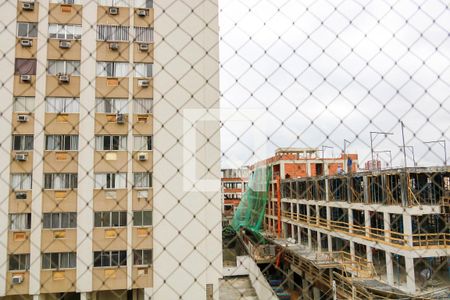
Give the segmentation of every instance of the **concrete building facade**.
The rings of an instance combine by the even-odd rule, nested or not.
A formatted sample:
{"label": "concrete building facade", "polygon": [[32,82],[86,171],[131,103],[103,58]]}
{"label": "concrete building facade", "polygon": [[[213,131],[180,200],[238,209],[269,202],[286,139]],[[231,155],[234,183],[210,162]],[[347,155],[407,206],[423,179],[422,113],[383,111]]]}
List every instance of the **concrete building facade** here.
{"label": "concrete building facade", "polygon": [[[175,137],[182,138],[183,108],[218,109],[218,46],[217,3],[198,4],[188,1],[181,7],[165,1],[155,4],[150,0],[14,0],[0,4],[0,21],[6,30],[0,30],[0,80],[2,84],[0,91],[0,154],[0,189],[2,196],[0,203],[0,298],[53,299],[64,295],[65,299],[160,299],[216,297],[221,269],[221,240],[220,194],[201,190],[179,190],[184,174],[170,170],[180,168],[187,162],[181,159],[184,147]],[[207,168],[207,176],[215,179],[218,191],[220,181],[218,120],[211,119],[208,128],[200,126],[197,131],[209,138],[195,165]],[[200,26],[194,35],[174,25],[175,18],[183,18],[188,24]],[[187,239],[194,233],[197,237],[189,251],[178,243],[183,237]],[[184,217],[195,226],[184,225],[175,231],[174,223]],[[172,52],[174,61],[180,55],[184,56],[184,63],[170,64],[167,54]],[[193,67],[190,72],[180,71],[186,64]],[[189,203],[194,203],[192,210],[185,209]],[[204,257],[202,264],[193,257]],[[206,82],[198,86],[199,76]],[[180,286],[178,282],[188,282],[188,286]],[[183,193],[170,193],[171,188]],[[197,56],[206,56],[200,63]],[[191,44],[182,43],[187,39],[192,40]]]}

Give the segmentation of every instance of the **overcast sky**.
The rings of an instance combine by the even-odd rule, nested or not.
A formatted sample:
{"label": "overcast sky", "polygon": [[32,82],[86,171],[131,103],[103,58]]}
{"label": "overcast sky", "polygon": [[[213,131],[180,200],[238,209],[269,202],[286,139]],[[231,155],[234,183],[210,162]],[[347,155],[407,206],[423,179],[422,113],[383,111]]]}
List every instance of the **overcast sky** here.
{"label": "overcast sky", "polygon": [[[392,131],[392,136],[377,135],[374,142],[375,151],[392,151],[394,166],[403,164],[403,157],[398,146],[402,144],[400,120],[404,121],[406,145],[414,146],[416,162],[420,165],[442,165],[444,153],[442,144],[424,144],[423,141],[445,139],[450,146],[450,11],[445,1],[361,1],[239,0],[220,0],[221,60],[222,119],[224,123],[222,134],[223,167],[232,167],[248,164],[272,155],[277,147],[319,147],[324,144],[335,148],[326,150],[326,155],[338,155],[342,150],[345,138],[350,141],[349,151],[359,153],[361,165],[370,157],[370,131]],[[389,152],[380,152],[378,158],[389,163]],[[411,153],[408,149],[408,164],[412,165]],[[242,115],[249,115],[248,121],[242,121]],[[237,108],[242,114],[236,114]]]}

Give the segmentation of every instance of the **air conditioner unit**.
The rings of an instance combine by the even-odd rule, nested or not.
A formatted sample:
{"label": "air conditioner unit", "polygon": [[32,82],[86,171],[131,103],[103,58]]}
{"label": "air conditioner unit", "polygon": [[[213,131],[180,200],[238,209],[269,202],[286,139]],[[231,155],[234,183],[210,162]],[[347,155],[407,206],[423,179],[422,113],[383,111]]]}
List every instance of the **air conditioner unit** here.
{"label": "air conditioner unit", "polygon": [[140,43],[139,45],[139,49],[140,51],[147,52],[149,49],[149,45],[145,43]]}
{"label": "air conditioner unit", "polygon": [[119,13],[119,8],[117,7],[109,7],[108,11],[110,15],[118,15]]}
{"label": "air conditioner unit", "polygon": [[23,122],[21,123],[25,122],[28,122],[29,118],[28,115],[26,115],[20,114],[22,115],[17,115],[17,121],[19,122]]}
{"label": "air conditioner unit", "polygon": [[27,198],[27,193],[25,192],[16,192],[15,194],[15,198],[18,200],[26,200]]}
{"label": "air conditioner unit", "polygon": [[70,81],[70,75],[64,74],[62,74],[58,76],[58,81],[61,83],[69,83]]}
{"label": "air conditioner unit", "polygon": [[27,159],[27,154],[21,153],[17,153],[15,156],[15,160],[18,161],[26,161]]}
{"label": "air conditioner unit", "polygon": [[60,41],[59,42],[59,47],[62,49],[67,49],[71,48],[71,43],[70,41],[62,40]]}
{"label": "air conditioner unit", "polygon": [[22,5],[22,9],[25,11],[33,11],[34,9],[34,2],[23,2]]}
{"label": "air conditioner unit", "polygon": [[125,122],[125,115],[121,113],[118,113],[116,116],[116,123],[119,124],[124,124]]}
{"label": "air conditioner unit", "polygon": [[30,82],[32,78],[31,75],[20,75],[20,78],[21,82]]}
{"label": "air conditioner unit", "polygon": [[11,279],[12,284],[21,284],[23,281],[23,275],[15,275],[13,276],[12,277],[12,281]]}
{"label": "air conditioner unit", "polygon": [[119,44],[115,42],[111,43],[109,43],[109,46],[110,50],[116,51],[119,50]]}
{"label": "air conditioner unit", "polygon": [[144,9],[138,9],[137,11],[137,15],[141,17],[144,17],[148,15],[148,10]]}
{"label": "air conditioner unit", "polygon": [[148,158],[148,154],[146,153],[141,152],[136,156],[138,156],[138,160],[141,161],[146,161]]}
{"label": "air conditioner unit", "polygon": [[32,47],[32,40],[30,39],[21,39],[20,42],[21,46],[24,47]]}
{"label": "air conditioner unit", "polygon": [[138,80],[138,85],[139,87],[143,87],[145,88],[149,86],[149,80],[145,79],[140,79],[142,80]]}

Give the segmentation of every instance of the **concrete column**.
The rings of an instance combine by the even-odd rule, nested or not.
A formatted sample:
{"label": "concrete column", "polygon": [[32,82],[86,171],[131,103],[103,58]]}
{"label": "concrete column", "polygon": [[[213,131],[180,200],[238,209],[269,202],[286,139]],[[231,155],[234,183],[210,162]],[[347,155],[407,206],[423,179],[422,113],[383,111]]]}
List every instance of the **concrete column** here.
{"label": "concrete column", "polygon": [[298,203],[296,204],[297,208],[297,214],[296,219],[298,222],[299,218],[299,210],[300,204]]}
{"label": "concrete column", "polygon": [[349,232],[352,233],[353,233],[353,211],[350,207],[348,210],[348,220]]}
{"label": "concrete column", "polygon": [[393,266],[392,258],[392,254],[391,253],[386,251],[385,255],[386,259],[386,267],[387,283],[390,285],[394,285]]}
{"label": "concrete column", "polygon": [[405,257],[405,267],[407,274],[407,288],[408,292],[413,293],[415,293],[416,289],[415,279],[414,266],[414,260],[413,258]]}
{"label": "concrete column", "polygon": [[[32,296],[33,300],[43,300],[43,297],[40,295],[34,295]],[[82,300],[84,299],[79,299]]]}
{"label": "concrete column", "polygon": [[325,189],[326,197],[325,199],[328,203],[329,199],[329,190],[328,179],[325,179]]}
{"label": "concrete column", "polygon": [[317,287],[313,287],[313,299],[316,300],[321,300],[320,294],[320,290]]}
{"label": "concrete column", "polygon": [[367,245],[366,244],[366,249],[367,261],[371,263],[373,262],[372,247],[371,247]]}
{"label": "concrete column", "polygon": [[297,239],[298,237],[297,243],[300,244],[301,244],[301,230],[300,226],[297,226]]}
{"label": "concrete column", "polygon": [[369,202],[369,193],[368,184],[368,180],[367,176],[364,176],[363,178],[364,194],[364,203],[368,204]]}
{"label": "concrete column", "polygon": [[332,246],[332,236],[328,234],[327,233],[328,245],[328,251],[331,252],[333,251]]}
{"label": "concrete column", "polygon": [[308,300],[310,299],[309,294],[309,284],[308,280],[304,277],[302,281],[302,291],[303,299]]}
{"label": "concrete column", "polygon": [[319,253],[322,252],[321,239],[321,234],[318,230],[317,232],[317,237],[318,251]]}
{"label": "concrete column", "polygon": [[312,248],[312,238],[311,229],[308,228],[308,247],[311,248]]}
{"label": "concrete column", "polygon": [[370,236],[370,230],[369,228],[371,227],[371,223],[370,214],[369,210],[364,210],[365,218],[365,225],[366,229],[365,230],[365,234],[366,236]]}
{"label": "concrete column", "polygon": [[403,220],[403,228],[405,236],[407,240],[407,245],[412,247],[413,245],[413,241],[412,232],[413,234],[412,227],[412,219],[411,215],[407,214],[403,214],[402,218]]}
{"label": "concrete column", "polygon": [[295,239],[295,235],[296,237],[295,232],[295,228],[293,224],[291,224],[291,238]]}
{"label": "concrete column", "polygon": [[[355,246],[354,241],[350,240],[350,254],[352,261],[355,261]],[[353,268],[357,268],[357,265],[356,265],[352,263]],[[354,274],[352,274],[352,277],[354,277]]]}
{"label": "concrete column", "polygon": [[326,207],[327,223],[327,228],[330,228],[331,222],[330,224],[331,218],[331,207],[327,205]]}
{"label": "concrete column", "polygon": [[391,232],[390,234],[391,229],[390,214],[387,212],[383,212],[384,227],[385,231],[385,237],[384,237],[386,242],[390,242]]}
{"label": "concrete column", "polygon": [[285,166],[283,162],[280,162],[280,179],[285,179]]}
{"label": "concrete column", "polygon": [[86,292],[82,292],[81,294],[80,292],[80,300],[89,300],[90,298],[90,296],[89,298]]}

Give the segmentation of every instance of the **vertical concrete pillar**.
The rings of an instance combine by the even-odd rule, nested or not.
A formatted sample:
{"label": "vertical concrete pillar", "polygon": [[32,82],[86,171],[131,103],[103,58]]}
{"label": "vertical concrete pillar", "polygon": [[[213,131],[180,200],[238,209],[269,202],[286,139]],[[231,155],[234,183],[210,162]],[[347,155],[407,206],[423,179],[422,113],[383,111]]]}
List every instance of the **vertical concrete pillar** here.
{"label": "vertical concrete pillar", "polygon": [[296,237],[295,233],[295,229],[294,224],[291,224],[291,236],[290,237],[294,239],[295,239],[295,235]]}
{"label": "vertical concrete pillar", "polygon": [[373,262],[372,247],[371,247],[367,245],[366,246],[366,252],[367,260],[370,264],[371,263]]}
{"label": "vertical concrete pillar", "polygon": [[[32,296],[33,300],[43,300],[42,296],[40,295],[34,295]],[[82,299],[80,298],[80,300],[84,300]]]}
{"label": "vertical concrete pillar", "polygon": [[322,252],[321,239],[321,234],[318,230],[317,232],[317,237],[318,251],[319,253]]}
{"label": "vertical concrete pillar", "polygon": [[383,212],[384,227],[385,231],[385,235],[384,237],[386,242],[390,242],[391,232],[390,234],[391,228],[390,216],[389,212]]}
{"label": "vertical concrete pillar", "polygon": [[325,180],[325,190],[326,196],[325,194],[326,198],[325,199],[328,203],[329,199],[329,184],[328,184],[329,182],[328,181],[330,180],[326,179]]}
{"label": "vertical concrete pillar", "polygon": [[370,212],[369,210],[364,210],[365,222],[365,234],[368,238],[370,235],[370,229],[371,225]]}
{"label": "vertical concrete pillar", "polygon": [[405,257],[405,267],[407,275],[407,288],[408,292],[413,293],[415,293],[416,289],[415,279],[414,264],[414,260],[413,258]]}
{"label": "vertical concrete pillar", "polygon": [[297,243],[300,244],[301,244],[301,227],[299,226],[297,226],[297,239],[298,237]]}
{"label": "vertical concrete pillar", "polygon": [[386,263],[386,269],[387,283],[390,285],[394,285],[394,281],[393,266],[392,257],[392,253],[386,251],[385,253]]}
{"label": "vertical concrete pillar", "polygon": [[88,294],[87,292],[84,292],[80,293],[80,300],[88,300],[90,299],[87,294]]}
{"label": "vertical concrete pillar", "polygon": [[313,287],[313,299],[316,300],[321,300],[320,294],[320,290],[317,287]]}
{"label": "vertical concrete pillar", "polygon": [[403,222],[403,228],[405,236],[407,241],[407,245],[411,247],[413,246],[413,240],[412,233],[413,235],[412,224],[412,219],[411,215],[407,214],[403,214],[402,216]]}
{"label": "vertical concrete pillar", "polygon": [[311,176],[311,163],[309,162],[307,162],[306,166],[307,164],[307,177]]}
{"label": "vertical concrete pillar", "polygon": [[369,193],[368,180],[367,176],[364,176],[363,179],[364,195],[364,203],[368,204],[369,202]]}
{"label": "vertical concrete pillar", "polygon": [[328,245],[328,251],[331,252],[333,251],[332,246],[332,236],[328,234],[327,233]]}
{"label": "vertical concrete pillar", "polygon": [[296,218],[298,222],[299,219],[299,212],[300,204],[299,203],[295,204],[297,205],[297,213]]}
{"label": "vertical concrete pillar", "polygon": [[326,207],[327,223],[327,228],[330,228],[331,225],[330,221],[331,223],[331,208],[328,204]]}
{"label": "vertical concrete pillar", "polygon": [[352,233],[353,233],[353,211],[350,207],[348,210],[348,220],[349,232]]}
{"label": "vertical concrete pillar", "polygon": [[308,247],[311,248],[312,248],[312,237],[311,230],[312,229],[308,228]]}

